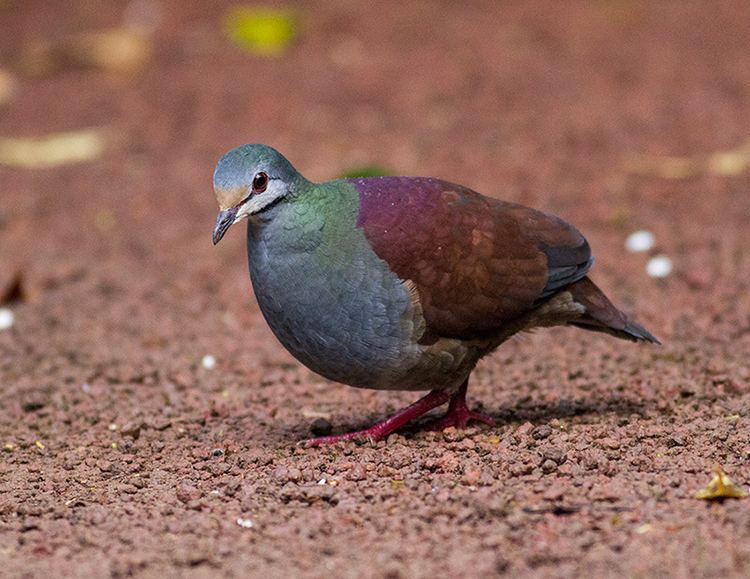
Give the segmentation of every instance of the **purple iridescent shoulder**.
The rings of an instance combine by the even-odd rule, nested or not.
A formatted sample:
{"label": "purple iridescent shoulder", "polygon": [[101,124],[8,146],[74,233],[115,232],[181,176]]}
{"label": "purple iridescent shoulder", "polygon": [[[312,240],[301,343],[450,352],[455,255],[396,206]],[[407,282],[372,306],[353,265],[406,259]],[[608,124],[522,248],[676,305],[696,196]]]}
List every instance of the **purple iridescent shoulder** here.
{"label": "purple iridescent shoulder", "polygon": [[463,187],[434,178],[424,177],[406,177],[388,176],[383,177],[356,178],[347,180],[359,194],[360,205],[357,226],[363,226],[367,224],[400,221],[405,218],[412,219],[428,218],[445,202],[445,193],[451,193],[457,197],[477,194]]}

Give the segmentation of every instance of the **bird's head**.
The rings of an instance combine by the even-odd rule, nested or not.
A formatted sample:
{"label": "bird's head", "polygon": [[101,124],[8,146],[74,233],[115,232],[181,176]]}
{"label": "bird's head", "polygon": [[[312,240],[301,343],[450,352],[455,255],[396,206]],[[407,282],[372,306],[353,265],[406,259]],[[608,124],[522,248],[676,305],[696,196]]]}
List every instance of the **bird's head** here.
{"label": "bird's head", "polygon": [[283,201],[302,178],[290,163],[276,149],[260,144],[246,144],[227,152],[219,161],[214,173],[213,184],[216,197],[220,208],[213,234],[213,243],[217,244],[225,234],[229,227],[247,217],[258,214]]}

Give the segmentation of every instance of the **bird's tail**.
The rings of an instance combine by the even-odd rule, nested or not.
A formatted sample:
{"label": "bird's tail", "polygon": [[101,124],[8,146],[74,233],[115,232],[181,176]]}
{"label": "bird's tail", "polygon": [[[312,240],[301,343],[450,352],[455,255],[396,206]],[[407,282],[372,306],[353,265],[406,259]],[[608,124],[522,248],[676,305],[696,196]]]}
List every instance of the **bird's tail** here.
{"label": "bird's tail", "polygon": [[587,330],[603,332],[622,339],[660,344],[661,342],[642,326],[636,322],[629,319],[623,312],[616,308],[604,294],[587,276],[565,288],[572,294],[574,301],[585,308],[585,314],[569,323]]}

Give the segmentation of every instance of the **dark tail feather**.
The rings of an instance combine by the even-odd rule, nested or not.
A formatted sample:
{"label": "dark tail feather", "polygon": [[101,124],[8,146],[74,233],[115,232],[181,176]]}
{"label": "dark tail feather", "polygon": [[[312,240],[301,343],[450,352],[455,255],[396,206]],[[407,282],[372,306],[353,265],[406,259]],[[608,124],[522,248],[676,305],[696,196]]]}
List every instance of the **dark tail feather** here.
{"label": "dark tail feather", "polygon": [[661,342],[642,326],[636,322],[629,320],[626,315],[614,306],[604,294],[587,276],[566,288],[572,295],[574,300],[585,308],[585,313],[570,324],[587,330],[603,332],[622,339],[660,344]]}
{"label": "dark tail feather", "polygon": [[624,327],[623,331],[630,336],[636,341],[644,341],[660,345],[662,343],[646,329],[641,325],[635,322],[630,322]]}

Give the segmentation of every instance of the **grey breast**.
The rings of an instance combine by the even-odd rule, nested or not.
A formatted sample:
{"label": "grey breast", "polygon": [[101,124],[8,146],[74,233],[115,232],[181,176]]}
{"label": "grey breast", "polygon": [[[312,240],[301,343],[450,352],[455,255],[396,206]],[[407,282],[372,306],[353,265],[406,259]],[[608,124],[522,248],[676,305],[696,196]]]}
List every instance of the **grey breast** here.
{"label": "grey breast", "polygon": [[[369,388],[398,388],[398,382],[417,362],[419,351],[413,340],[413,311],[408,292],[404,285],[371,250],[360,230],[356,229],[347,243],[355,245],[343,252],[325,239],[323,221],[310,223],[311,216],[296,215],[287,207],[263,222],[249,222],[247,239],[250,274],[256,298],[268,324],[278,339],[299,361],[326,378],[354,386]],[[299,227],[301,217],[307,219],[303,228]]]}

